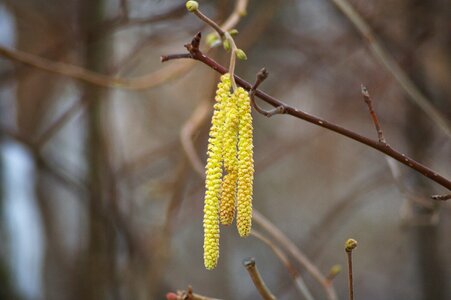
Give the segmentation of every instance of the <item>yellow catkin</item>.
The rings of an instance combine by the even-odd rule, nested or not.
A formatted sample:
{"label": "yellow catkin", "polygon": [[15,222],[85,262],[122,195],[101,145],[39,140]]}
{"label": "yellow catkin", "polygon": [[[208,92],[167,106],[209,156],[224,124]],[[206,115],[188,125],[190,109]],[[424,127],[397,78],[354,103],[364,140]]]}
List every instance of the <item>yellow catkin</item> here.
{"label": "yellow catkin", "polygon": [[238,126],[239,120],[237,103],[238,99],[236,93],[234,93],[225,104],[224,108],[226,116],[225,120],[224,129],[223,151],[224,163],[224,168],[227,174],[224,177],[222,185],[222,192],[220,204],[220,220],[223,225],[230,225],[233,221],[235,210],[235,204],[237,184],[238,170],[237,145],[238,141]]}
{"label": "yellow catkin", "polygon": [[237,226],[240,237],[249,235],[251,229],[252,215],[253,178],[254,174],[253,149],[253,133],[251,109],[249,94],[242,88],[238,88],[235,92],[238,99],[238,112],[239,118],[238,133],[239,137],[238,146],[238,178],[237,201]]}
{"label": "yellow catkin", "polygon": [[230,76],[227,74],[222,76],[216,92],[214,111],[209,136],[208,150],[207,154],[206,177],[205,187],[206,187],[204,206],[204,219],[203,223],[204,229],[204,264],[207,269],[213,269],[217,264],[219,256],[219,198],[221,190],[222,165],[223,157],[223,140],[225,117],[225,113],[223,105],[230,97],[230,91],[231,85]]}

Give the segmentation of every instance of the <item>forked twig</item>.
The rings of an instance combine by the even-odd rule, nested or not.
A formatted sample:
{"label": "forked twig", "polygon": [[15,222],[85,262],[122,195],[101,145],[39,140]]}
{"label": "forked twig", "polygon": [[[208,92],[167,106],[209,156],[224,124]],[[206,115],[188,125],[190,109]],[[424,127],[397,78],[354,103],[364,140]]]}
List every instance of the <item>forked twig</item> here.
{"label": "forked twig", "polygon": [[256,91],[261,83],[269,76],[268,71],[264,68],[262,68],[257,74],[256,80],[254,84],[251,88],[249,92],[249,98],[250,96],[252,106],[254,107],[256,111],[267,117],[271,117],[276,114],[281,114],[285,113],[285,111],[284,106],[279,106],[271,110],[266,110],[262,108],[256,103],[255,99],[255,95]]}

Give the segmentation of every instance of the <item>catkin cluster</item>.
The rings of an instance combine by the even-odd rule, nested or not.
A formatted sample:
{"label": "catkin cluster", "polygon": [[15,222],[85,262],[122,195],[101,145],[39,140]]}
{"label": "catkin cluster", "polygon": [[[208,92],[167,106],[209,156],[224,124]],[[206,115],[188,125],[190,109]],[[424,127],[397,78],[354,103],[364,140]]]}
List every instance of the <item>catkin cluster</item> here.
{"label": "catkin cluster", "polygon": [[254,167],[253,162],[253,129],[249,94],[242,88],[238,88],[231,94],[231,79],[228,73],[222,76],[217,88],[213,116],[209,136],[206,170],[206,186],[204,210],[204,264],[207,269],[212,269],[216,266],[219,255],[219,223],[230,226],[236,213],[236,223],[240,236],[247,236],[251,230],[252,207],[252,191]]}

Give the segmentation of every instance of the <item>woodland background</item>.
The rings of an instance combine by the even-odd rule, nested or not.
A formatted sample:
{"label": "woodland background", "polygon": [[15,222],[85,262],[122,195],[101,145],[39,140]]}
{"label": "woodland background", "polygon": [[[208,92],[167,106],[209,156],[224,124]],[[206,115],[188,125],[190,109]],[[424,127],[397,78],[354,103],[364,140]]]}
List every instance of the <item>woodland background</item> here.
{"label": "woodland background", "polygon": [[[214,271],[204,270],[202,259],[202,228],[203,180],[193,169],[181,142],[192,123],[196,111],[211,107],[218,74],[196,61],[159,62],[162,54],[181,53],[196,31],[212,31],[185,10],[184,1],[121,0],[1,0],[0,5],[0,46],[77,66],[112,77],[143,78],[128,84],[129,89],[94,85],[0,57],[0,238],[0,299],[163,299],[166,293],[192,285],[195,292],[223,299],[258,299],[258,295],[241,263],[244,258],[253,255],[268,286],[281,299],[299,299],[287,271],[267,246],[255,238],[239,239],[234,227],[222,230],[220,263]],[[283,231],[326,275],[333,264],[347,265],[342,243],[350,236],[360,241],[354,255],[355,291],[357,299],[451,299],[451,205],[429,201],[431,194],[446,193],[444,189],[401,165],[395,179],[383,155],[361,144],[289,116],[279,115],[269,119],[254,113],[256,174],[254,206]],[[238,63],[237,74],[252,82],[258,69],[265,66],[271,74],[260,88],[289,104],[370,137],[377,135],[360,92],[361,82],[368,87],[387,140],[395,148],[451,178],[451,140],[409,98],[390,74],[368,49],[368,42],[329,0],[250,1],[246,14],[235,27],[241,32],[236,38],[237,45],[246,51],[249,60]],[[451,1],[389,0],[373,1],[349,0],[396,61],[446,119],[451,121]],[[220,23],[232,13],[235,1],[199,1],[203,11]],[[195,151],[204,162],[209,124],[208,117],[194,133]],[[333,280],[340,299],[347,298],[346,271]],[[315,296],[322,300],[325,294],[303,269],[299,269]],[[208,54],[227,66],[227,54],[219,46]]]}

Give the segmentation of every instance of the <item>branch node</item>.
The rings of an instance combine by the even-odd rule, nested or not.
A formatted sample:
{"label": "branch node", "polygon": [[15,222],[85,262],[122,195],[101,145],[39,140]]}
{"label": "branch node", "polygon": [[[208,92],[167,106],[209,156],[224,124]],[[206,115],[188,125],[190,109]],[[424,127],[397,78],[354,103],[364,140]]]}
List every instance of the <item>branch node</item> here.
{"label": "branch node", "polygon": [[256,91],[262,82],[267,78],[269,74],[267,70],[263,67],[257,74],[255,83],[254,84],[251,88],[249,92],[249,94],[251,101],[252,106],[260,113],[265,116],[267,117],[271,117],[274,115],[279,114],[283,114],[287,111],[286,110],[285,106],[281,105],[275,108],[270,110],[266,110],[260,107],[255,101],[255,95]]}

